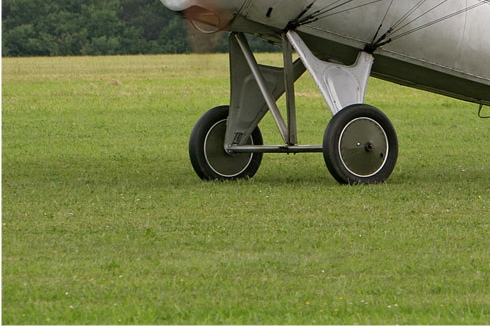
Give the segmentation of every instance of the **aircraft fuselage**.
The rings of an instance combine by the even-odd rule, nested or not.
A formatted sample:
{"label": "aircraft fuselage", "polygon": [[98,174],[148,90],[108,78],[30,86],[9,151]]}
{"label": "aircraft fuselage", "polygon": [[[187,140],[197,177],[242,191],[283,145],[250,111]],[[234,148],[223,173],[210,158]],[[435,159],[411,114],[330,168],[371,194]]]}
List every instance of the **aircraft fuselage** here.
{"label": "aircraft fuselage", "polygon": [[[305,12],[311,1],[299,0],[161,0],[165,5],[173,10],[188,13],[188,18],[206,23],[218,29],[254,34],[272,40],[280,41],[281,32],[289,28],[294,28],[314,53],[323,60],[352,64],[360,51],[367,50],[372,51],[375,59],[372,71],[373,76],[401,84],[434,92],[473,102],[490,105],[490,38],[487,34],[490,29],[490,3],[479,0],[450,1],[440,5],[441,1],[428,1],[417,7],[414,1],[397,0],[367,1],[344,1],[318,0]],[[370,48],[377,39],[379,44]],[[314,13],[321,13],[315,17]]]}

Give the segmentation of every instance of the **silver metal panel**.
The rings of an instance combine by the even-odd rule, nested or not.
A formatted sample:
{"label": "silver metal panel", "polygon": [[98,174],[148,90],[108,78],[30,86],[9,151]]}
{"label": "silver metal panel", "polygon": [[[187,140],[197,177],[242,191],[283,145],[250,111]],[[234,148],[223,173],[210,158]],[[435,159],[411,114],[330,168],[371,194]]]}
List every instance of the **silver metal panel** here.
{"label": "silver metal panel", "polygon": [[[340,62],[347,65],[353,64],[362,49],[393,27],[395,31],[386,38],[394,40],[376,49],[372,75],[394,82],[474,102],[490,105],[490,2],[483,0],[450,0],[446,1],[434,0],[421,1],[413,0],[359,0],[347,1],[325,0],[160,0],[168,7],[177,11],[182,11],[192,7],[204,8],[204,22],[208,13],[218,17],[219,23],[217,27],[239,32],[258,34],[263,37],[281,42],[281,34],[290,26],[290,22],[302,14],[306,17],[315,12],[330,8],[317,20],[295,28],[298,33],[315,55],[324,60]],[[305,12],[305,8],[312,3],[312,7]],[[464,9],[474,7],[468,11]]]}
{"label": "silver metal panel", "polygon": [[[419,62],[423,65],[432,66],[436,69],[445,69],[462,73],[469,76],[480,77],[490,82],[490,37],[488,33],[490,29],[490,4],[482,6],[394,40],[377,51],[380,55],[393,53],[392,57],[397,57],[402,60]],[[379,26],[383,21],[381,32],[385,32],[413,8],[415,1],[408,1],[402,0],[394,1],[388,12],[389,14],[384,21],[383,17],[387,11],[390,1],[387,0],[367,6],[332,15],[313,23],[303,29],[307,33],[316,34],[323,37],[360,48],[371,42]],[[448,1],[436,9],[429,11],[438,1],[427,1],[405,20],[399,30],[388,37],[395,37],[421,26],[428,24],[448,15],[462,10],[480,1],[477,0],[467,1]],[[319,8],[332,1],[320,0],[314,4]]]}
{"label": "silver metal panel", "polygon": [[327,62],[322,61],[316,58],[296,32],[288,31],[287,36],[291,42],[319,88],[333,115],[350,105],[364,103],[365,94],[373,62],[373,56],[366,52],[360,52],[355,64],[350,66]]}
{"label": "silver metal panel", "polygon": [[[405,16],[397,31],[389,36],[395,38],[420,27],[437,21],[453,13],[462,13],[396,39],[376,50],[373,75],[395,82],[475,102],[490,104],[490,35],[490,3],[484,3],[477,8],[463,13],[465,8],[480,4],[480,0],[448,1],[436,7],[442,1],[430,0],[413,10],[418,1],[396,0],[388,0],[375,2],[358,0],[331,12],[317,21],[298,27],[297,30],[310,48],[322,59],[338,61],[349,65],[354,62],[359,51],[372,42],[381,23],[383,25],[378,36],[383,34]],[[258,23],[269,27],[268,31],[273,34],[285,28],[294,16],[294,10],[298,16],[306,5],[304,1],[277,1],[249,0],[244,10],[235,20],[242,30],[246,25],[243,20],[251,21],[251,27]],[[317,0],[308,12],[314,12],[339,1],[328,0]]]}

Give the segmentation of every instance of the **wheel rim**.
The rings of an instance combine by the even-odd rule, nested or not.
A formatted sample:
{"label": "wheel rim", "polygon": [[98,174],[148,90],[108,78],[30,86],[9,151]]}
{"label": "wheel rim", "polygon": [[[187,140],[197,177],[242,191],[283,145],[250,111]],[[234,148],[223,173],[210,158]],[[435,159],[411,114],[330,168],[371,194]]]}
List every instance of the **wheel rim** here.
{"label": "wheel rim", "polygon": [[[211,127],[206,135],[204,143],[204,153],[206,161],[210,168],[217,174],[224,177],[231,178],[238,176],[245,171],[252,161],[253,155],[252,153],[248,154],[234,154],[232,155],[227,153],[224,148],[224,139],[226,131],[226,124],[227,120],[224,119],[217,122]],[[253,143],[252,136],[246,145],[252,145]]]}
{"label": "wheel rim", "polygon": [[387,161],[389,149],[389,143],[386,133],[380,124],[374,120],[366,117],[360,117],[349,122],[342,131],[338,145],[338,149],[342,163],[349,172],[358,177],[367,178],[373,176],[381,170]]}

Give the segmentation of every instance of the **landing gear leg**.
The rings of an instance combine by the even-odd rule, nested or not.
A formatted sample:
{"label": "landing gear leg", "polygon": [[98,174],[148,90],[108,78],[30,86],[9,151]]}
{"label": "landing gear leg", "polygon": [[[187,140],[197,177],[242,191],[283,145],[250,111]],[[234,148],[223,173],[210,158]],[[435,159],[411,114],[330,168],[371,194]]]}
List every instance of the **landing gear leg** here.
{"label": "landing gear leg", "polygon": [[367,184],[384,182],[391,174],[397,161],[398,151],[398,144],[396,132],[391,122],[381,111],[374,107],[364,104],[364,100],[368,81],[374,59],[371,54],[364,52],[360,53],[354,65],[350,66],[322,61],[316,58],[296,32],[290,31],[286,34],[318,86],[333,115],[324,135],[323,152],[325,162],[331,174],[341,184],[356,184],[363,183]]}
{"label": "landing gear leg", "polygon": [[[363,103],[374,57],[366,52],[360,52],[356,62],[351,66],[322,61],[314,56],[296,31],[287,31],[283,36],[283,50],[284,64],[283,68],[258,64],[243,34],[234,32],[230,37],[231,99],[229,106],[219,106],[205,113],[197,123],[192,132],[189,144],[189,152],[192,165],[199,177],[206,180],[230,180],[253,177],[259,168],[263,153],[289,153],[322,152],[327,166],[333,177],[342,184],[377,183],[385,181],[393,171],[398,156],[398,144],[395,129],[387,117],[379,110]],[[309,71],[320,90],[333,116],[326,130],[322,145],[298,145],[294,93],[294,83],[305,71]],[[270,112],[285,144],[279,145],[264,145],[258,124],[267,112]],[[276,102],[286,92],[287,120],[284,120]],[[300,58],[293,62],[292,47],[296,50]]]}

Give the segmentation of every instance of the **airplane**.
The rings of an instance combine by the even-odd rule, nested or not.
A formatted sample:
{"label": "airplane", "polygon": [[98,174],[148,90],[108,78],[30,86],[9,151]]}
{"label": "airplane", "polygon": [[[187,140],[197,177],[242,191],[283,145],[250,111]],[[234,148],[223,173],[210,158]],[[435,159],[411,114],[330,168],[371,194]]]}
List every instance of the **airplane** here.
{"label": "airplane", "polygon": [[[190,160],[197,175],[204,180],[231,180],[253,177],[258,170],[264,153],[287,153],[322,152],[329,172],[340,184],[371,184],[385,182],[393,172],[398,157],[398,138],[394,127],[384,112],[364,102],[369,76],[479,104],[481,118],[482,107],[490,104],[490,0],[197,0],[160,0],[166,7],[183,15],[198,29],[204,33],[229,31],[229,48],[231,91],[229,104],[215,107],[204,114],[193,128],[189,143]],[[310,72],[333,116],[327,126],[322,145],[298,145],[294,82],[306,71]],[[284,67],[273,67],[258,63],[246,38],[248,34],[282,45]],[[279,145],[264,145],[259,123],[268,111],[272,115],[284,143]],[[285,94],[287,119],[282,116],[276,101]],[[293,52],[299,57],[293,61]]]}

